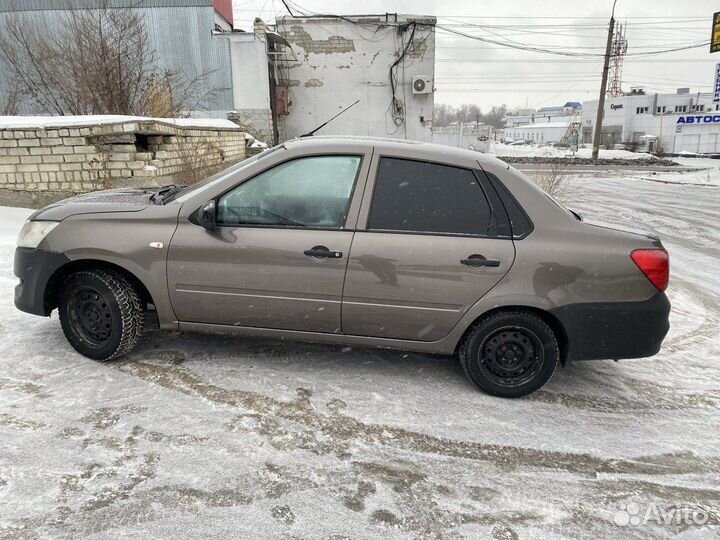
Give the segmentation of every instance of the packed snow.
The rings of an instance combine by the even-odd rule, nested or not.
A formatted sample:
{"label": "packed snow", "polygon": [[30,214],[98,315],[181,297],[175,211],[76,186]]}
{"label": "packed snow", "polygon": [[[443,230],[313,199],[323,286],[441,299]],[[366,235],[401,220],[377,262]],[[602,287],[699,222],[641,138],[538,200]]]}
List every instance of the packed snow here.
{"label": "packed snow", "polygon": [[230,129],[239,129],[239,126],[230,120],[213,118],[154,118],[138,116],[114,115],[81,115],[75,116],[69,115],[67,116],[0,116],[0,129],[41,129],[46,128],[92,126],[132,122],[153,122],[191,128]]}
{"label": "packed snow", "polygon": [[[572,177],[568,205],[587,216],[657,231],[671,255],[671,330],[661,352],[655,358],[627,361],[578,362],[558,371],[546,387],[523,400],[505,400],[485,395],[467,382],[456,359],[403,352],[158,332],[150,334],[128,359],[98,364],[80,356],[65,342],[56,317],[45,319],[21,313],[13,307],[12,255],[16,234],[30,210],[0,209],[0,538],[446,538],[539,539],[582,538],[716,538],[720,528],[720,429],[720,296],[719,186],[646,181],[633,171],[598,171]],[[689,509],[708,519],[702,524],[656,520],[627,523],[628,511],[669,513],[674,508]]]}
{"label": "packed snow", "polygon": [[[573,151],[569,148],[564,148],[547,145],[529,144],[506,144],[498,142],[492,142],[489,147],[488,153],[495,154],[498,158],[507,157],[573,157]],[[658,159],[653,155],[648,153],[638,152],[632,152],[625,150],[614,150],[600,149],[598,157],[601,159]],[[574,153],[574,157],[583,158],[592,158],[592,147],[581,147]]]}

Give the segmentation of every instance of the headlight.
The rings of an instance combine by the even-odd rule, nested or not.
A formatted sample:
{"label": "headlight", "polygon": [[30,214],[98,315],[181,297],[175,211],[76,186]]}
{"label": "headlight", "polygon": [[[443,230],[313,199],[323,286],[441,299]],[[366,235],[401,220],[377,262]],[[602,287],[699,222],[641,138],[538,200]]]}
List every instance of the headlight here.
{"label": "headlight", "polygon": [[26,221],[18,237],[17,243],[17,247],[36,248],[39,244],[59,223],[55,221]]}

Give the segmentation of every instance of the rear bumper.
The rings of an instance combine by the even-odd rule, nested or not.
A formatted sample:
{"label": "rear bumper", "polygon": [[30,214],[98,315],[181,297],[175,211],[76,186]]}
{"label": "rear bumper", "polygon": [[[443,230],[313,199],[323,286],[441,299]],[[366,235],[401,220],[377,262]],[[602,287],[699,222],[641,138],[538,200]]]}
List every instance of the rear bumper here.
{"label": "rear bumper", "polygon": [[51,277],[58,269],[71,261],[61,253],[29,248],[16,248],[14,262],[14,273],[21,280],[15,289],[15,305],[19,310],[36,315],[49,316],[51,311],[45,301],[45,292]]}
{"label": "rear bumper", "polygon": [[568,345],[567,361],[580,360],[638,358],[652,356],[658,352],[669,329],[670,302],[664,293],[660,292],[647,301],[637,302],[589,303],[568,305],[553,309],[551,313],[556,316],[563,326],[567,335]]}

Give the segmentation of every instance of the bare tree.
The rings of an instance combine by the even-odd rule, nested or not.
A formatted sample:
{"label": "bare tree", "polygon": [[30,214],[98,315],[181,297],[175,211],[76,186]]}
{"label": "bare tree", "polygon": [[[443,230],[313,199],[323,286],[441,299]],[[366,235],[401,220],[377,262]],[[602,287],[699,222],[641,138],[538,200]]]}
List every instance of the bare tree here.
{"label": "bare tree", "polygon": [[557,163],[551,163],[548,168],[537,174],[533,178],[534,182],[546,192],[561,202],[565,203],[570,194],[570,191],[567,174],[566,176],[561,165]]}
{"label": "bare tree", "polygon": [[6,93],[0,100],[0,115],[4,116],[11,115],[16,115],[19,113],[21,100],[22,97],[18,89],[13,85],[6,89]]}
{"label": "bare tree", "polygon": [[32,24],[20,10],[8,15],[4,28],[0,30],[0,57],[12,85],[40,112],[59,115],[112,114],[148,115],[164,117],[183,116],[215,100],[217,90],[208,88],[209,70],[191,78],[177,70],[158,70],[156,57],[141,13],[133,8],[110,8],[107,0],[103,0],[100,7],[92,9],[67,9],[62,24],[54,26]]}

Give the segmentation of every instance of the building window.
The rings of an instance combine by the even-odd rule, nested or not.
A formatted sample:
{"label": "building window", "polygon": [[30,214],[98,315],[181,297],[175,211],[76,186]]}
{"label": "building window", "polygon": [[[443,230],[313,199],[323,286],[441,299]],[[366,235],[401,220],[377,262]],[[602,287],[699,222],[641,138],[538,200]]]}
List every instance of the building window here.
{"label": "building window", "polygon": [[683,113],[687,112],[687,105],[676,105],[674,109],[674,112],[679,113]]}
{"label": "building window", "polygon": [[657,109],[657,114],[663,114],[667,112],[666,110],[666,106],[658,106]]}
{"label": "building window", "polygon": [[704,110],[704,104],[694,104],[696,105],[692,105],[691,110],[693,112],[703,112]]}
{"label": "building window", "polygon": [[644,107],[637,107],[636,110],[636,114],[644,114],[648,113],[649,109],[650,108],[646,106]]}

